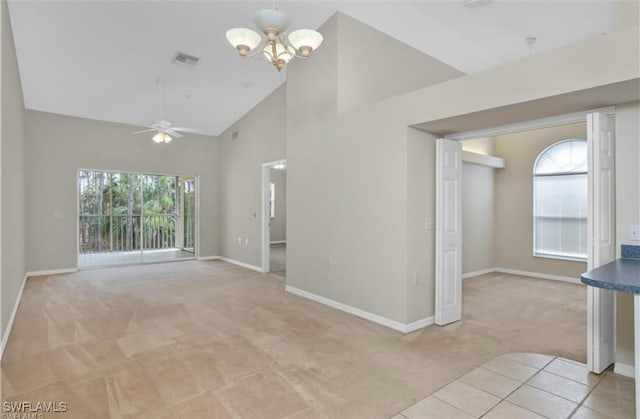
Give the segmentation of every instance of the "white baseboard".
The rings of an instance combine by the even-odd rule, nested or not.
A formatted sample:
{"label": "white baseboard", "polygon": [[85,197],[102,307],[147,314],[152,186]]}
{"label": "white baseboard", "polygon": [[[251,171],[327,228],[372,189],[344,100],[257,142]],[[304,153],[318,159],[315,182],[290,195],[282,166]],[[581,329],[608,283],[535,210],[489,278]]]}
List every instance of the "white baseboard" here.
{"label": "white baseboard", "polygon": [[242,267],[262,273],[264,273],[264,270],[260,267],[243,262],[228,258],[220,256],[216,256],[215,258],[211,260],[219,260],[223,261]]}
{"label": "white baseboard", "polygon": [[430,317],[407,324],[401,323],[351,306],[308,292],[286,284],[285,291],[296,295],[319,303],[345,312],[395,330],[404,333],[409,333],[434,323],[434,316]]}
{"label": "white baseboard", "polygon": [[6,328],[0,344],[0,360],[2,360],[4,353],[13,324],[15,320],[19,304],[20,303],[28,275],[24,276],[15,302]]}
{"label": "white baseboard", "polygon": [[469,272],[462,275],[462,279],[465,279],[482,275],[490,273],[496,272],[496,268],[487,268],[489,269],[485,269],[472,272]]}
{"label": "white baseboard", "polygon": [[415,331],[434,324],[435,322],[435,318],[434,316],[430,316],[414,322],[405,325],[405,329],[404,333],[411,333]]}
{"label": "white baseboard", "polygon": [[65,269],[46,270],[36,271],[31,271],[26,273],[26,276],[29,277],[39,276],[52,275],[64,274],[77,272],[79,270],[76,268],[67,268]]}
{"label": "white baseboard", "polygon": [[286,244],[286,240],[281,240],[283,241],[271,241],[270,244]]}
{"label": "white baseboard", "polygon": [[614,373],[631,378],[635,378],[635,369],[633,365],[631,365],[620,363],[615,363],[614,366]]}
{"label": "white baseboard", "polygon": [[30,277],[62,274],[78,272],[78,268],[68,268],[64,269],[46,270],[26,272],[24,276],[15,302],[4,334],[0,343],[0,360],[2,359],[10,333],[12,329],[15,318],[23,293],[26,282],[26,280]]}
{"label": "white baseboard", "polygon": [[579,278],[577,276],[576,278],[563,276],[532,272],[511,269],[496,267],[494,271],[497,272],[531,277],[558,281],[571,283],[576,284],[582,284]]}
{"label": "white baseboard", "polygon": [[197,260],[203,261],[216,260],[220,260],[220,257],[218,256],[202,256],[197,258],[199,259]]}

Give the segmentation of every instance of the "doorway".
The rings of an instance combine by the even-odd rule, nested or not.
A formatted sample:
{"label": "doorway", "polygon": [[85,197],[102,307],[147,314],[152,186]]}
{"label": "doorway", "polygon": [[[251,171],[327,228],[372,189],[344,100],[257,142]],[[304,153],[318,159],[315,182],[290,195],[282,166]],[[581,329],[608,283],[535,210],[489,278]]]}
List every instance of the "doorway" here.
{"label": "doorway", "polygon": [[[462,309],[461,289],[463,244],[462,235],[462,172],[463,152],[460,141],[465,139],[505,134],[582,122],[587,124],[588,170],[585,191],[587,195],[588,214],[587,221],[587,254],[588,270],[614,259],[613,238],[613,128],[612,120],[614,108],[606,108],[588,113],[573,114],[468,133],[454,134],[436,142],[436,323],[442,325],[461,319]],[[611,293],[588,289],[587,296],[587,358],[589,370],[600,373],[613,362],[613,349],[615,328],[614,317],[615,307]],[[554,242],[559,238],[548,234],[548,247],[557,259],[569,259],[566,250],[572,247],[569,242],[563,243],[567,248],[556,249]],[[558,208],[540,206],[546,216],[554,215]],[[565,184],[568,176],[579,176],[574,173],[561,173],[566,176],[560,183]],[[496,223],[509,221],[502,217],[495,216]],[[513,241],[507,244],[511,250],[515,247]],[[487,271],[493,272],[501,270],[497,267]],[[560,179],[559,173],[552,174]],[[534,246],[534,257],[536,250],[541,250]]]}
{"label": "doorway", "polygon": [[184,176],[105,171],[80,169],[77,176],[78,192],[78,268],[163,262],[196,258],[197,204],[195,176]]}
{"label": "doorway", "polygon": [[286,160],[279,160],[262,164],[262,209],[262,268],[264,272],[268,272],[281,277],[286,277],[286,212],[287,192],[286,181],[287,171]]}

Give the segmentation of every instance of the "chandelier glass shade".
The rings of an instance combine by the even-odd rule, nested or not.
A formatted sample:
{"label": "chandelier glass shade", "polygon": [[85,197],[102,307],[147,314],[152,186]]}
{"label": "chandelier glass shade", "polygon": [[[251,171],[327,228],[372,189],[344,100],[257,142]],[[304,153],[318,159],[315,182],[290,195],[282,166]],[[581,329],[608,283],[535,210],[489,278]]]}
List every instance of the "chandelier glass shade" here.
{"label": "chandelier glass shade", "polygon": [[323,40],[322,34],[310,29],[301,29],[291,32],[286,38],[284,34],[289,24],[289,18],[283,13],[278,10],[270,9],[264,9],[257,12],[254,18],[254,24],[265,34],[265,39],[258,33],[250,29],[244,28],[234,28],[227,31],[226,36],[228,41],[238,52],[242,58],[253,57],[261,52],[279,72],[292,58],[308,58],[312,52],[318,48]]}

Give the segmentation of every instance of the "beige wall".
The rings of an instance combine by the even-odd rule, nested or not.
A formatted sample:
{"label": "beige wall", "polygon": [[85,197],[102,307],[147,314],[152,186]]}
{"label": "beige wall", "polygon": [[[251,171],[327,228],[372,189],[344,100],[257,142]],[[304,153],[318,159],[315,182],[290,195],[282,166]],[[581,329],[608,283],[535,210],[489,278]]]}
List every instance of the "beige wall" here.
{"label": "beige wall", "polygon": [[24,177],[25,165],[24,105],[15,50],[7,6],[7,2],[3,0],[1,6],[1,128],[0,154],[1,158],[1,241],[1,329],[3,338],[25,274],[25,214],[25,181]]}
{"label": "beige wall", "polygon": [[463,204],[462,225],[463,248],[462,269],[463,274],[480,271],[496,267],[495,248],[495,225],[494,221],[495,209],[494,168],[471,163],[463,163],[462,200]]}
{"label": "beige wall", "polygon": [[[284,159],[286,155],[285,129],[286,113],[286,85],[282,85],[258,105],[219,136],[220,148],[220,190],[219,199],[220,205],[219,222],[220,228],[219,255],[258,267],[262,267],[261,254],[261,211],[262,163]],[[232,132],[238,132],[237,139],[232,139]],[[242,243],[238,243],[238,237],[242,238]]]}
{"label": "beige wall", "polygon": [[287,194],[286,187],[286,170],[281,170],[271,169],[270,174],[271,181],[275,186],[275,217],[270,220],[270,241],[286,241],[286,198]]}
{"label": "beige wall", "polygon": [[434,289],[430,286],[435,280],[434,260],[435,252],[435,203],[432,198],[435,194],[435,137],[427,133],[408,127],[406,152],[407,156],[407,188],[406,192],[407,206],[406,232],[407,238],[406,253],[406,299],[407,303],[406,316],[406,322],[416,321],[431,316],[434,311]]}
{"label": "beige wall", "polygon": [[364,104],[387,98],[464,75],[465,74],[375,29],[340,12],[337,16],[341,40],[338,44],[338,111],[343,112],[356,108]]}
{"label": "beige wall", "polygon": [[[397,70],[377,73],[375,85],[361,79],[377,62],[375,55],[345,57],[349,52],[348,46],[361,41],[358,35],[371,29],[352,19],[337,14],[322,27],[325,42],[312,61],[291,63],[288,69],[287,92],[288,230],[288,256],[287,279],[288,285],[403,323],[421,319],[429,315],[432,291],[428,285],[434,279],[427,252],[434,233],[425,229],[426,218],[433,217],[433,203],[428,200],[433,168],[432,136],[420,143],[426,136],[399,124],[395,112],[354,114],[342,110],[379,97],[377,89],[383,88],[383,96],[400,93],[405,86],[439,82],[445,76],[441,67],[434,68],[433,78],[424,77],[429,71],[428,59],[411,58],[422,64],[404,69],[402,84],[396,82]],[[393,55],[398,42],[385,37],[386,51]],[[407,203],[409,193],[416,207],[409,210]],[[460,73],[449,68],[449,77],[457,77]],[[354,98],[347,98],[352,85]],[[386,91],[387,86],[401,91]],[[408,298],[418,299],[409,305]],[[407,249],[416,245],[415,253]],[[418,249],[425,250],[417,258]]]}
{"label": "beige wall", "polygon": [[[357,110],[366,113],[382,106],[389,110],[399,110],[402,115],[401,122],[411,126],[482,111],[495,110],[483,117],[487,119],[500,120],[502,124],[551,116],[615,104],[612,94],[601,90],[597,96],[589,96],[589,89],[612,85],[631,80],[637,81],[640,70],[640,40],[638,36],[638,25],[563,47],[538,54],[497,67],[417,90],[386,100],[382,103],[372,103]],[[638,96],[637,89],[627,92],[631,96]],[[475,119],[476,123],[483,124],[483,119]],[[598,54],[599,60],[593,60],[594,53]],[[521,113],[526,108],[526,115]]]}
{"label": "beige wall", "polygon": [[81,168],[130,171],[161,174],[198,175],[199,191],[199,256],[216,255],[218,242],[218,169],[217,165],[218,143],[215,138],[188,134],[165,145],[158,145],[151,140],[150,134],[131,135],[138,127],[32,111],[27,111],[26,116],[27,160],[27,219],[26,240],[28,252],[27,259],[27,271],[73,268],[77,266],[77,170]]}
{"label": "beige wall", "polygon": [[[287,113],[288,209],[288,285],[400,322],[411,322],[433,313],[433,265],[423,268],[429,273],[416,282],[409,280],[417,269],[409,264],[408,255],[413,254],[417,241],[409,239],[409,204],[414,205],[409,190],[408,161],[414,134],[407,126],[482,110],[502,108],[495,115],[506,115],[503,106],[541,100],[539,112],[530,117],[552,116],[548,112],[573,112],[584,108],[586,102],[567,101],[565,95],[613,83],[639,78],[637,27],[531,57],[474,75],[461,77],[382,101],[369,103],[339,114],[338,87],[343,73],[337,74],[338,49],[341,42],[340,20],[333,17],[321,28],[326,41],[311,61],[289,63],[287,85]],[[433,177],[433,169],[425,158],[421,170]],[[431,190],[425,199],[427,208],[434,204]],[[586,106],[599,102],[600,98],[591,98]],[[408,295],[421,300],[410,304]],[[424,136],[424,141],[433,142],[433,136]],[[593,63],[594,54],[604,58]],[[414,308],[428,309],[421,313]]]}
{"label": "beige wall", "polygon": [[[633,224],[640,224],[640,167],[638,163],[640,159],[640,101],[616,106],[615,132],[616,138],[615,144],[616,184],[616,238],[617,256],[620,257],[620,246],[623,244],[640,245],[639,241],[628,240],[628,225]],[[616,362],[634,366],[633,295],[620,293],[617,297],[617,307]]]}
{"label": "beige wall", "polygon": [[[463,212],[462,216],[463,244],[462,273],[466,274],[496,267],[495,260],[495,177],[495,169],[485,166],[464,162],[463,167]],[[492,138],[481,138],[462,141],[462,150],[484,155],[494,155],[494,142]]]}
{"label": "beige wall", "polygon": [[533,256],[533,197],[532,180],[533,166],[538,155],[550,145],[565,139],[586,139],[586,122],[568,125],[534,130],[494,137],[495,154],[507,161],[506,167],[496,171],[496,267],[546,274],[564,276],[578,279],[580,274],[587,270],[586,262],[566,261]]}

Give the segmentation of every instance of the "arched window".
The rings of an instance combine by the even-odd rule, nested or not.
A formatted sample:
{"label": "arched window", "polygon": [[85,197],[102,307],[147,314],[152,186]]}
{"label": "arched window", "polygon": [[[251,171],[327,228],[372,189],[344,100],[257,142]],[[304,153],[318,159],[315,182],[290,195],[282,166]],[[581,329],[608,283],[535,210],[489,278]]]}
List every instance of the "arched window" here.
{"label": "arched window", "polygon": [[534,201],[533,208],[534,230],[534,256],[580,260],[586,260],[587,256],[587,146],[586,140],[572,139],[558,142],[545,149],[538,157],[534,165],[533,178]]}

